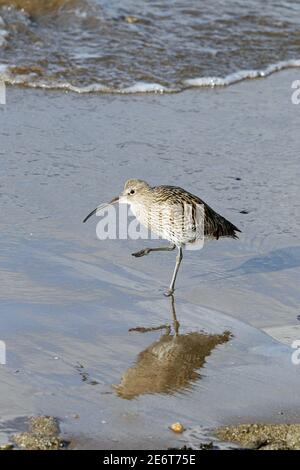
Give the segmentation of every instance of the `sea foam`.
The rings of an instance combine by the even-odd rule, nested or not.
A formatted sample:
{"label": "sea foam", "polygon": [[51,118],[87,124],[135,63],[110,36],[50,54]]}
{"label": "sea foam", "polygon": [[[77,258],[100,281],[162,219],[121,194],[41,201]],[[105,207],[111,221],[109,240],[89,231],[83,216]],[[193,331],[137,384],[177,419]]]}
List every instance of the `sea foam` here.
{"label": "sea foam", "polygon": [[246,80],[266,77],[274,73],[289,68],[300,67],[300,59],[284,61],[269,65],[267,68],[260,70],[244,70],[240,71],[230,74],[223,78],[221,77],[203,77],[195,78],[184,80],[184,84],[188,87],[206,87],[229,86],[244,80]]}
{"label": "sea foam", "polygon": [[58,81],[51,79],[40,79],[33,73],[19,75],[13,73],[7,65],[0,65],[0,73],[2,80],[5,80],[6,84],[24,86],[30,88],[36,88],[54,90],[62,90],[82,94],[90,93],[107,94],[138,94],[155,93],[160,94],[180,92],[193,87],[224,87],[232,85],[242,81],[260,78],[264,78],[276,72],[286,69],[300,67],[300,58],[294,60],[282,61],[268,66],[264,69],[258,70],[243,70],[232,73],[224,77],[208,76],[183,80],[177,87],[167,87],[158,83],[144,82],[137,82],[130,86],[120,87],[107,86],[100,83],[93,83],[85,86],[75,85],[68,82]]}

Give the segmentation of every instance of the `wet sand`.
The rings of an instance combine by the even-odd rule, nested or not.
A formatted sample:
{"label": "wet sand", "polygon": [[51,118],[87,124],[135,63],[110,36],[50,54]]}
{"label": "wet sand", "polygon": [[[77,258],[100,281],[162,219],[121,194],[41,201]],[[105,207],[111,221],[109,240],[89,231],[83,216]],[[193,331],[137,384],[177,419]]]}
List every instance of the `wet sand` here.
{"label": "wet sand", "polygon": [[[109,96],[84,96],[37,90],[7,88],[7,106],[0,106],[0,127],[2,174],[0,191],[1,211],[0,293],[2,326],[0,339],[6,342],[8,364],[0,366],[1,383],[0,406],[0,442],[6,442],[9,434],[20,431],[22,417],[41,414],[57,417],[64,437],[76,448],[163,448],[186,445],[196,447],[218,426],[250,422],[299,422],[299,367],[291,363],[292,341],[300,338],[298,279],[300,262],[299,227],[299,107],[291,103],[291,83],[300,77],[296,69],[273,75],[267,79],[241,83],[225,89],[194,90],[172,95]],[[137,260],[130,255],[146,245],[142,240],[97,240],[95,230],[97,218],[82,225],[82,220],[97,204],[115,197],[128,177],[141,177],[154,184],[178,184],[197,194],[244,231],[239,241],[229,240],[208,243],[200,252],[186,252],[176,291],[176,315],[180,324],[179,335],[175,336],[170,300],[162,297],[174,265],[174,253],[157,253]],[[173,434],[168,426],[179,421],[187,429],[182,435]],[[143,333],[129,330],[137,327],[154,328],[162,325],[167,328]],[[227,330],[233,335],[227,341],[218,341]],[[154,385],[151,381],[151,366],[158,376]]]}

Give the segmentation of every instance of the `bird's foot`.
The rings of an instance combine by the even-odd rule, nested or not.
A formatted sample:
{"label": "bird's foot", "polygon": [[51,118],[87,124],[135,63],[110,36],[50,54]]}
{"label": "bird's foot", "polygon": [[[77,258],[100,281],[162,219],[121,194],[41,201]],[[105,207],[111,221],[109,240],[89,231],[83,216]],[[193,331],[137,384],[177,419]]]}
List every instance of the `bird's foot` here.
{"label": "bird's foot", "polygon": [[147,249],[144,249],[134,253],[132,253],[132,256],[137,257],[141,257],[146,255],[150,253],[150,249],[149,248],[145,248]]}
{"label": "bird's foot", "polygon": [[169,289],[163,294],[167,297],[169,297],[173,295],[174,293],[174,289]]}

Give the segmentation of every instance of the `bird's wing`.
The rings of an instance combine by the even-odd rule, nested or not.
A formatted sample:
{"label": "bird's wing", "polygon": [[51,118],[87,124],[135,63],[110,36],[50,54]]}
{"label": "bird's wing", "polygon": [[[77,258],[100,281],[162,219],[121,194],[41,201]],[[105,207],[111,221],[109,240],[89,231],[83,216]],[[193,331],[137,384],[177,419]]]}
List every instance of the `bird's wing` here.
{"label": "bird's wing", "polygon": [[198,198],[179,187],[167,186],[155,187],[155,202],[154,206],[161,212],[160,216],[162,220],[160,224],[161,232],[167,238],[178,244],[194,243],[197,240],[204,240],[204,203]]}
{"label": "bird's wing", "polygon": [[[171,186],[161,186],[155,188],[158,197],[172,205],[177,205],[180,207],[184,207],[185,213],[190,210],[190,216],[191,225],[187,224],[187,231],[193,233],[196,225],[196,231],[195,235],[196,239],[201,239],[202,236],[215,238],[226,237],[238,238],[236,232],[241,232],[238,228],[222,216],[216,212],[207,204],[197,196],[179,187]],[[180,209],[177,214],[180,215]]]}

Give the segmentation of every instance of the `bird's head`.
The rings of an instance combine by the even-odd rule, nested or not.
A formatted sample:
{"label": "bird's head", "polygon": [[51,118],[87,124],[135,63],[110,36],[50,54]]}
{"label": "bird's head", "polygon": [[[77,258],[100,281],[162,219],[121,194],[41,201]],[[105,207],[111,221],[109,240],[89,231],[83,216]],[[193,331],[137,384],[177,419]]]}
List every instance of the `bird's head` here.
{"label": "bird's head", "polygon": [[131,204],[137,202],[141,199],[148,193],[151,188],[150,187],[145,181],[137,179],[129,179],[125,184],[124,189],[120,196],[119,197],[119,201],[120,203],[124,203]]}
{"label": "bird's head", "polygon": [[99,210],[104,208],[108,205],[119,203],[123,203],[131,205],[132,204],[137,203],[143,199],[147,194],[151,188],[145,181],[137,179],[129,179],[125,184],[123,192],[118,196],[114,198],[107,204],[103,204],[99,206],[90,213],[82,222],[85,222],[94,214]]}

